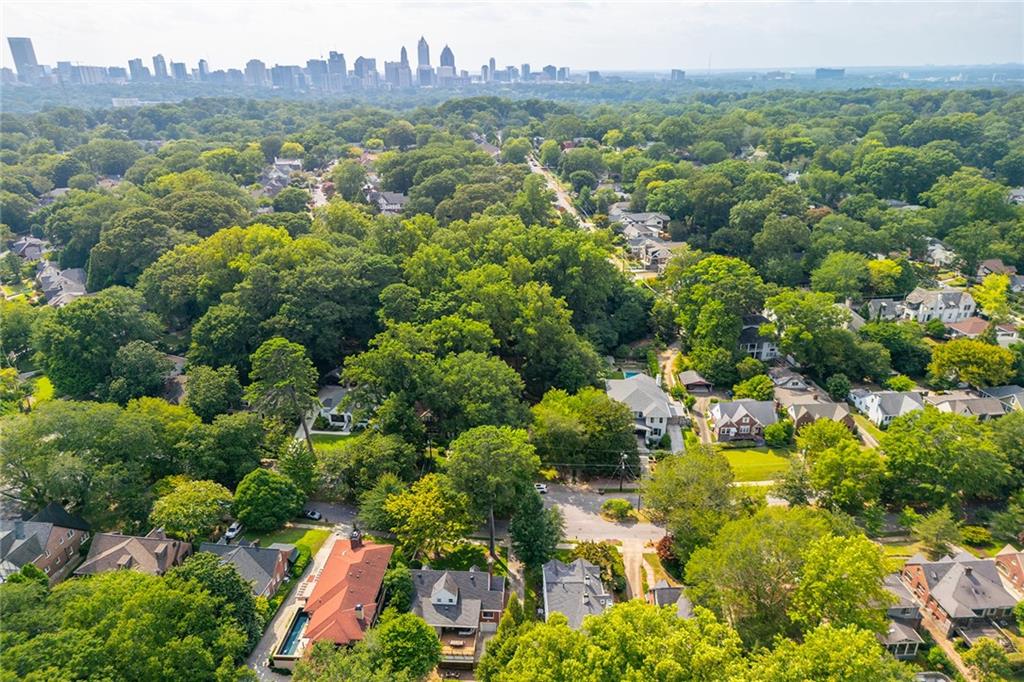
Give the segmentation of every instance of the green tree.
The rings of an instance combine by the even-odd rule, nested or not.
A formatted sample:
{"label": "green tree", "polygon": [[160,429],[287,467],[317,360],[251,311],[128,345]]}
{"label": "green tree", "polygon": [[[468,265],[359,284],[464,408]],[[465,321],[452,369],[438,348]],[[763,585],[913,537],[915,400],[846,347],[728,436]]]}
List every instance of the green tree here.
{"label": "green tree", "polygon": [[722,526],[711,542],[695,551],[686,565],[686,582],[692,586],[687,592],[695,603],[728,616],[746,643],[769,642],[774,636],[792,631],[788,615],[794,590],[803,569],[805,549],[815,540],[834,530],[833,523],[827,514],[801,507],[786,509],[774,507],[765,509],[752,516],[731,521]]}
{"label": "green tree", "polygon": [[884,586],[883,581],[888,572],[883,551],[878,545],[861,534],[847,537],[828,535],[814,541],[807,549],[800,579],[793,600],[790,616],[806,633],[827,622],[834,627],[852,626],[881,633],[887,625],[884,608],[895,600]]}
{"label": "green tree", "polygon": [[428,474],[416,482],[407,490],[389,497],[383,507],[395,524],[391,529],[413,558],[423,551],[434,557],[446,544],[459,542],[474,525],[470,509],[470,499],[462,492],[454,489],[447,477],[439,474]]}
{"label": "green tree", "polygon": [[911,391],[916,388],[916,383],[906,375],[898,374],[893,376],[885,382],[885,387],[890,390],[904,392]]}
{"label": "green tree", "polygon": [[1004,648],[1000,643],[990,638],[983,637],[976,640],[962,656],[964,664],[974,673],[979,682],[998,682],[1008,679],[1013,671]]}
{"label": "green tree", "polygon": [[334,185],[336,194],[349,202],[356,202],[363,199],[363,188],[366,183],[366,172],[361,163],[356,160],[349,159],[340,161],[334,166],[331,172],[331,179]]}
{"label": "green tree", "polygon": [[308,191],[297,187],[286,187],[277,194],[273,201],[273,207],[276,212],[299,213],[307,211],[311,197]]}
{"label": "green tree", "polygon": [[131,290],[117,287],[105,290],[93,296],[79,298],[42,319],[33,335],[33,345],[41,354],[47,377],[51,380],[59,393],[76,397],[84,397],[101,387],[108,376],[118,349],[132,340],[155,340],[160,325],[154,315],[145,311],[142,296]]}
{"label": "green tree", "polygon": [[798,449],[805,452],[812,457],[830,448],[836,447],[845,442],[855,442],[855,438],[849,429],[842,423],[826,418],[821,418],[801,428],[796,437],[796,445]]}
{"label": "green tree", "polygon": [[386,596],[387,606],[401,613],[407,612],[411,608],[413,598],[415,594],[415,588],[410,570],[405,564],[397,564],[386,571],[383,579],[382,588]]}
{"label": "green tree", "polygon": [[994,323],[1005,322],[1010,316],[1008,297],[1010,279],[1007,274],[993,274],[986,276],[980,284],[970,289],[970,292],[983,313]]}
{"label": "green tree", "polygon": [[506,427],[480,426],[465,432],[452,442],[448,450],[446,470],[454,487],[468,496],[474,511],[489,522],[489,546],[492,556],[496,556],[494,547],[495,533],[495,514],[509,515],[515,508],[517,501],[527,493],[541,462],[525,430]]}
{"label": "green tree", "polygon": [[87,289],[94,291],[117,285],[133,286],[143,271],[161,255],[175,246],[195,239],[172,227],[174,218],[166,212],[151,208],[130,208],[116,214],[100,232],[99,241],[90,251],[87,282]]}
{"label": "green tree", "polygon": [[197,539],[209,536],[225,519],[232,502],[231,493],[221,485],[210,481],[184,481],[174,487],[172,491],[158,499],[155,503],[149,519],[154,526],[162,527],[170,535],[190,542]]}
{"label": "green tree", "polygon": [[378,627],[374,628],[372,640],[369,646],[372,650],[375,658],[388,662],[394,669],[406,672],[415,679],[422,679],[436,667],[441,658],[441,644],[433,628],[417,615],[406,613],[385,619]]}
{"label": "green tree", "polygon": [[654,520],[665,524],[673,539],[673,550],[681,562],[685,563],[693,551],[710,541],[733,514],[731,488],[733,473],[725,456],[711,448],[699,447],[682,454],[662,458],[653,474],[641,482],[642,497],[649,515]]}
{"label": "green tree", "polygon": [[168,579],[172,581],[192,581],[223,602],[224,614],[234,618],[247,636],[249,649],[255,646],[263,632],[263,628],[266,622],[266,614],[261,611],[253,594],[251,584],[239,574],[234,565],[222,562],[220,557],[214,554],[205,552],[198,552],[188,558],[182,565],[172,568],[168,573]]}
{"label": "green tree", "polygon": [[287,476],[270,470],[258,468],[246,475],[239,484],[236,490],[232,511],[236,518],[252,531],[268,531],[278,528],[301,511],[304,498],[301,492]]}
{"label": "green tree", "polygon": [[185,396],[185,404],[205,422],[209,423],[218,415],[223,414],[240,407],[243,393],[236,368],[230,365],[214,368],[204,365],[190,365],[187,370],[187,388]]}
{"label": "green tree", "polygon": [[305,496],[311,495],[317,487],[316,472],[317,456],[299,441],[290,440],[279,455],[277,462],[278,471],[288,477]]}
{"label": "green tree", "polygon": [[884,653],[873,632],[850,626],[840,628],[825,623],[812,631],[799,644],[792,640],[779,640],[775,647],[757,652],[751,659],[749,669],[733,678],[735,682],[742,680],[753,682],[804,682],[809,679],[833,682],[908,682],[913,678],[912,670]]}
{"label": "green tree", "polygon": [[521,499],[511,519],[509,526],[513,553],[527,568],[538,568],[554,557],[557,546],[563,539],[564,523],[561,513],[557,507],[545,509],[539,493],[527,492]]}
{"label": "green tree", "polygon": [[769,376],[762,374],[746,380],[733,386],[733,396],[737,399],[751,399],[761,401],[767,401],[772,400],[774,393],[774,384]]}
{"label": "green tree", "polygon": [[820,496],[820,501],[824,506],[854,514],[860,513],[865,505],[878,499],[881,493],[882,482],[885,475],[885,463],[878,450],[861,448],[854,440],[846,440],[814,455],[810,469],[810,481]]}
{"label": "green tree", "polygon": [[174,367],[173,362],[147,341],[137,340],[129,342],[116,351],[110,370],[110,379],[105,391],[107,396],[111,401],[123,404],[132,399],[147,396],[155,396],[163,392],[165,379]]}
{"label": "green tree", "polygon": [[370,430],[332,444],[317,446],[316,482],[320,494],[327,499],[338,501],[352,501],[366,491],[374,487],[384,474],[392,474],[405,481],[412,481],[416,475],[417,454],[415,448],[397,435],[392,434],[384,435]]}
{"label": "green tree", "polygon": [[560,147],[556,140],[549,139],[544,141],[539,148],[539,158],[542,165],[548,168],[554,168],[558,167],[562,155]]}
{"label": "green tree", "polygon": [[306,419],[307,413],[319,404],[317,397],[317,373],[304,348],[281,337],[275,337],[263,343],[251,356],[250,384],[245,391],[246,400],[257,411],[264,415],[287,420],[299,420],[308,445],[312,452],[313,446]]}
{"label": "green tree", "polygon": [[826,380],[826,391],[833,400],[844,401],[848,396],[852,386],[848,378],[843,374],[833,374]]}
{"label": "green tree", "polygon": [[502,146],[501,151],[501,158],[504,163],[524,163],[527,157],[533,149],[529,139],[522,137],[507,139]]}
{"label": "green tree", "polygon": [[389,499],[405,491],[408,486],[393,473],[387,472],[382,474],[373,486],[361,494],[359,498],[359,520],[362,525],[370,530],[387,531],[397,524],[397,520],[387,510],[386,506]]}
{"label": "green tree", "polygon": [[869,282],[869,262],[863,255],[854,253],[838,251],[829,254],[811,274],[811,286],[815,291],[828,292],[834,294],[841,299],[850,298],[859,298]]}
{"label": "green tree", "polygon": [[889,351],[893,369],[899,372],[913,376],[922,375],[931,359],[932,352],[931,347],[923,338],[924,333],[921,325],[911,321],[903,322],[879,322],[867,323],[861,327],[860,334],[866,339],[879,343]]}
{"label": "green tree", "polygon": [[921,542],[926,554],[930,560],[935,561],[952,552],[952,545],[960,543],[962,538],[959,526],[948,507],[942,507],[936,511],[921,518],[912,528],[914,536]]}

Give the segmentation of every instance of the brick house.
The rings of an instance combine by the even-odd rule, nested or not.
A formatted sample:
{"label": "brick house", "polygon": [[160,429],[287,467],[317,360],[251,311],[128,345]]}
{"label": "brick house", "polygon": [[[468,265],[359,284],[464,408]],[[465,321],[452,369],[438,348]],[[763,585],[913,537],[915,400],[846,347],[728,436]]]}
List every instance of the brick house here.
{"label": "brick house", "polygon": [[763,441],[765,427],[778,422],[774,401],[758,401],[750,399],[742,399],[728,402],[720,402],[712,405],[710,412],[716,438],[721,442],[744,440]]}
{"label": "brick house", "polygon": [[1024,552],[1018,551],[1012,546],[1008,544],[995,556],[995,559],[998,569],[1017,591],[1024,594]]}
{"label": "brick house", "polygon": [[168,537],[161,528],[156,528],[145,536],[126,536],[119,533],[99,533],[94,537],[86,560],[76,570],[74,574],[78,576],[94,574],[114,570],[133,570],[154,575],[164,575],[169,569],[179,565],[191,554],[193,549],[190,543]]}
{"label": "brick house", "polygon": [[31,563],[49,576],[51,585],[63,580],[78,562],[81,546],[90,537],[90,526],[81,518],[67,512],[59,503],[51,502],[28,520],[0,520],[0,583],[10,575],[19,571],[22,566]]}

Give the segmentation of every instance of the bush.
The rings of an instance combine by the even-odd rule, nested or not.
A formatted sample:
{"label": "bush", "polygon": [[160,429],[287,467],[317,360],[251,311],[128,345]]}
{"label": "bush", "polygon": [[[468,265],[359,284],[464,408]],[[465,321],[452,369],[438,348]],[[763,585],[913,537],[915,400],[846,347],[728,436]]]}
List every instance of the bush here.
{"label": "bush", "polygon": [[989,545],[992,541],[992,534],[988,529],[980,526],[964,526],[961,530],[962,539],[965,543],[976,546],[983,545]]}
{"label": "bush", "polygon": [[885,382],[885,387],[891,390],[903,392],[913,390],[916,384],[913,380],[906,376],[901,374],[897,374]]}
{"label": "bush", "polygon": [[301,577],[306,568],[312,559],[312,555],[311,548],[307,545],[299,543],[295,545],[298,555],[293,565],[291,572],[294,577],[297,578]]}
{"label": "bush", "polygon": [[844,401],[847,397],[851,389],[851,385],[849,379],[843,374],[835,374],[826,379],[826,390],[832,399],[838,401]]}
{"label": "bush", "polygon": [[606,500],[601,507],[602,514],[614,520],[621,521],[628,519],[632,515],[633,511],[632,505],[628,500],[620,498],[612,498]]}
{"label": "bush", "polygon": [[661,438],[658,443],[658,449],[669,451],[671,451],[671,438],[669,434],[665,433]]}
{"label": "bush", "polygon": [[653,377],[657,377],[660,371],[660,368],[656,351],[652,349],[647,351],[647,362],[649,374]]}

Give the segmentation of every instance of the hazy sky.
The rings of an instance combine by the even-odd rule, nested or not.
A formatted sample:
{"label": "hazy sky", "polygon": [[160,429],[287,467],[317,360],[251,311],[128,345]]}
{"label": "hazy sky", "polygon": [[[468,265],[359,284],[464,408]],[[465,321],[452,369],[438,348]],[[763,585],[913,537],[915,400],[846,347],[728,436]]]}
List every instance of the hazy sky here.
{"label": "hazy sky", "polygon": [[402,45],[407,46],[414,61],[417,38],[426,35],[434,65],[445,42],[453,48],[457,67],[475,72],[492,55],[500,66],[528,62],[536,68],[548,63],[580,69],[702,69],[711,68],[1024,63],[1024,2],[796,2],[422,2],[208,1],[126,0],[121,2],[4,0],[0,3],[3,65],[12,66],[6,36],[32,37],[40,64],[65,60],[92,65],[125,65],[128,59],[141,55],[148,65],[156,52],[193,67],[199,58],[207,58],[212,69],[240,67],[252,56],[271,64],[299,64],[335,49],[344,53],[350,63],[360,54],[383,60],[395,60]]}

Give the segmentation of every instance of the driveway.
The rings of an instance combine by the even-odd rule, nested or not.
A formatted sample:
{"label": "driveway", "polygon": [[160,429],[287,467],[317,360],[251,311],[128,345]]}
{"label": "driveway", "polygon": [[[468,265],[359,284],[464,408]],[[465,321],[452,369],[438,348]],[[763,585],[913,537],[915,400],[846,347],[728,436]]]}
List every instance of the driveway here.
{"label": "driveway", "polygon": [[706,445],[712,445],[712,440],[710,430],[707,423],[706,417],[711,404],[709,397],[698,397],[694,405],[693,413],[693,417],[697,425],[700,436],[701,442]]}
{"label": "driveway", "polygon": [[[247,660],[248,666],[254,670],[258,679],[266,681],[288,681],[290,677],[273,672],[267,665],[272,649],[284,636],[296,603],[297,582],[290,595],[284,602],[266,629],[259,642]],[[336,540],[349,534],[351,526],[340,524],[320,549],[300,579],[299,584],[313,572],[319,571],[323,566]]]}
{"label": "driveway", "polygon": [[595,491],[579,487],[559,484],[549,484],[545,502],[546,507],[558,507],[562,512],[565,522],[565,537],[569,540],[587,540],[598,541],[611,540],[648,542],[659,540],[665,533],[664,528],[648,522],[618,523],[606,520],[600,516],[600,505],[610,497],[624,497],[635,504],[638,494],[634,491],[602,495]]}
{"label": "driveway", "polygon": [[555,194],[557,206],[573,215],[584,229],[591,230],[595,229],[594,225],[578,211],[574,205],[570,196],[563,188],[553,173],[546,169],[531,155],[527,157],[527,164],[532,172],[542,175],[545,179],[549,190]]}

